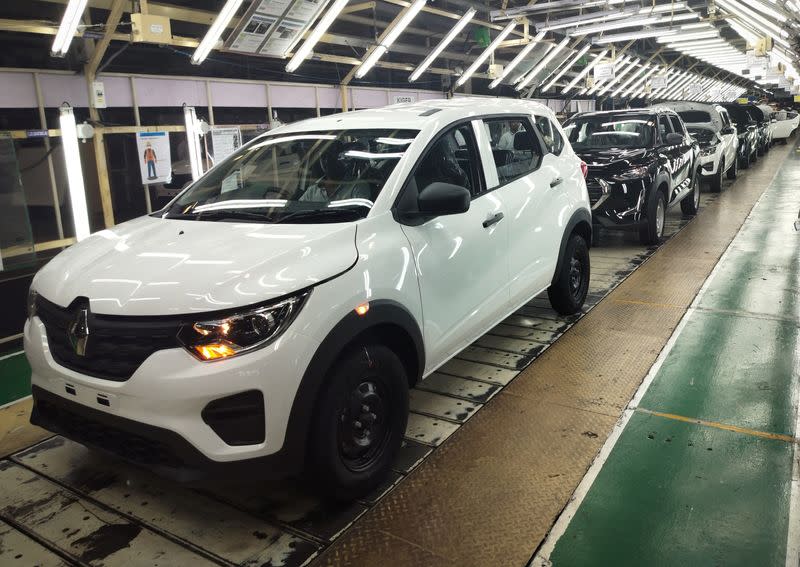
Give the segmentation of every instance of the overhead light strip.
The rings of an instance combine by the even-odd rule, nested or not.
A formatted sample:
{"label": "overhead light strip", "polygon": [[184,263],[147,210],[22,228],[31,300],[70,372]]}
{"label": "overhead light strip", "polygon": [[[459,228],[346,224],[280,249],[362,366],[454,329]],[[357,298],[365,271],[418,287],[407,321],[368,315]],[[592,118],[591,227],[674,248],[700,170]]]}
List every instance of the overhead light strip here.
{"label": "overhead light strip", "polygon": [[455,25],[434,49],[412,73],[409,78],[409,82],[414,82],[423,74],[434,61],[444,50],[458,35],[474,17],[477,12],[474,8],[470,8],[458,21]]}
{"label": "overhead light strip", "polygon": [[70,0],[67,5],[58,30],[54,39],[51,50],[52,55],[58,57],[64,57],[68,51],[70,45],[79,25],[88,0]]}
{"label": "overhead light strip", "polygon": [[485,61],[497,48],[515,28],[517,24],[512,22],[507,25],[461,76],[460,76],[456,82],[456,87],[462,86],[477,70]]}
{"label": "overhead light strip", "polygon": [[596,65],[600,63],[608,52],[608,49],[604,49],[601,53],[597,55],[593,61],[588,64],[585,68],[575,76],[562,91],[562,94],[566,94],[570,90],[592,70]]}
{"label": "overhead light strip", "polygon": [[345,6],[348,4],[349,0],[336,0],[323,16],[298,50],[294,54],[286,66],[286,71],[292,73],[308,58],[312,51],[323,35],[333,23]]}
{"label": "overhead light strip", "polygon": [[542,39],[546,32],[541,30],[508,65],[506,65],[501,75],[496,79],[490,83],[489,88],[493,89],[504,81],[510,74],[530,53]]}
{"label": "overhead light strip", "polygon": [[566,45],[570,40],[569,38],[565,37],[562,41],[555,45],[540,61],[517,85],[515,89],[519,91],[526,87],[552,60]]}
{"label": "overhead light strip", "polygon": [[542,92],[546,92],[570,69],[584,56],[591,46],[587,44],[571,59],[570,59],[568,63],[555,75],[553,79],[548,82],[542,89]]}
{"label": "overhead light strip", "polygon": [[211,51],[216,45],[224,31],[242,4],[244,0],[227,0],[227,1],[211,26],[191,57],[191,62],[196,65],[201,64],[207,57]]}
{"label": "overhead light strip", "polygon": [[374,66],[380,58],[388,52],[388,49],[401,34],[422,9],[428,0],[415,0],[415,2],[408,7],[391,28],[385,32],[379,43],[363,61],[355,73],[355,77],[359,79],[363,78]]}

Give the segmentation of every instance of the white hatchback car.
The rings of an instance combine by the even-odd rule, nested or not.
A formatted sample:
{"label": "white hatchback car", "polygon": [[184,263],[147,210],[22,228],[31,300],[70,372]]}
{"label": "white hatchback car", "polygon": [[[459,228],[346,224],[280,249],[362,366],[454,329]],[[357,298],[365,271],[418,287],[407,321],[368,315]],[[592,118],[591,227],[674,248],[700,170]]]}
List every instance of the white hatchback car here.
{"label": "white hatchback car", "polygon": [[386,473],[400,445],[408,419],[408,389],[546,288],[554,307],[563,314],[580,311],[588,289],[591,216],[582,162],[573,152],[550,109],[536,103],[503,99],[457,99],[432,101],[335,115],[287,125],[252,141],[186,189],[163,210],[95,234],[58,255],[35,276],[23,340],[33,372],[34,424],[170,474],[240,468],[252,477],[255,463],[273,477],[309,472],[319,490],[338,498],[350,498],[371,489]]}

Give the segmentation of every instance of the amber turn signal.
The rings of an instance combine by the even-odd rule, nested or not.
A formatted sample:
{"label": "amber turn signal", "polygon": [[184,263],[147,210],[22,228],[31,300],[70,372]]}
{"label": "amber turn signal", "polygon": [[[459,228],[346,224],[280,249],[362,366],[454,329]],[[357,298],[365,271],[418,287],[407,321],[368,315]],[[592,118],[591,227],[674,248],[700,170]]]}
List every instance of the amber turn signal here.
{"label": "amber turn signal", "polygon": [[202,360],[213,360],[228,357],[236,354],[236,350],[227,344],[223,343],[210,343],[212,344],[197,345],[193,347]]}

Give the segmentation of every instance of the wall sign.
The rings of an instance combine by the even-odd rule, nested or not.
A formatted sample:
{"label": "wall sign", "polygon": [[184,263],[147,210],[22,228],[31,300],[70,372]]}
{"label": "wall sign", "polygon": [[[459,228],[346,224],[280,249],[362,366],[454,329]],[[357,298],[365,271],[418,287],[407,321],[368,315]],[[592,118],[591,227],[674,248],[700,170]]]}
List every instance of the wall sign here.
{"label": "wall sign", "polygon": [[240,127],[212,127],[210,131],[211,135],[214,163],[218,164],[232,154],[242,146],[242,137]]}
{"label": "wall sign", "polygon": [[654,89],[663,89],[668,87],[668,80],[666,74],[660,74],[658,75],[654,75],[651,79],[651,87]]}
{"label": "wall sign", "polygon": [[615,75],[614,64],[612,63],[602,63],[595,66],[593,70],[594,79],[595,81],[613,79]]}
{"label": "wall sign", "polygon": [[169,183],[172,178],[172,169],[169,136],[168,132],[138,132],[137,137],[137,145],[142,183],[146,185],[148,184]]}
{"label": "wall sign", "polygon": [[416,103],[416,97],[412,95],[394,95],[394,104],[411,103]]}

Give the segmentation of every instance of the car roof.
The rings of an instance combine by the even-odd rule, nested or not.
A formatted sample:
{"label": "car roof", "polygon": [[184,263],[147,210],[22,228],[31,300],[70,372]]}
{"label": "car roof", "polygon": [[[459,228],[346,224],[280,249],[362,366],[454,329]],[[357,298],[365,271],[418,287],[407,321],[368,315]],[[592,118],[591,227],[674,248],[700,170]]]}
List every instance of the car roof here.
{"label": "car roof", "polygon": [[395,104],[380,108],[361,110],[308,119],[281,127],[270,132],[286,133],[312,130],[328,130],[390,128],[421,130],[430,123],[447,124],[465,118],[489,115],[516,114],[536,114],[546,116],[552,120],[556,120],[553,111],[543,104],[528,100],[485,97],[457,97],[452,99],[434,99],[410,103]]}

